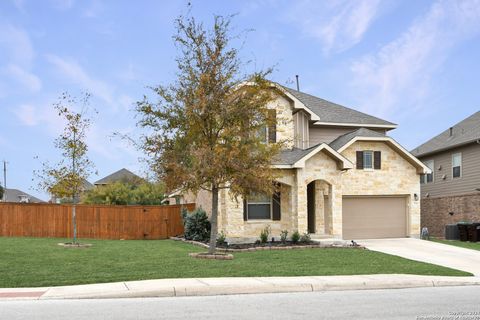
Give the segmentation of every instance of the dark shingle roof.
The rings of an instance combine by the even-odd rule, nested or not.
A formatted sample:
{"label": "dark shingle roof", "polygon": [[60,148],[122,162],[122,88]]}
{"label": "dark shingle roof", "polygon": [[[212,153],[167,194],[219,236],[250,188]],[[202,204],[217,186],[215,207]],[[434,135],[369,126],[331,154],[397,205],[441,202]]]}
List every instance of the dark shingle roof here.
{"label": "dark shingle roof", "polygon": [[83,179],[83,183],[82,186],[83,190],[87,191],[93,189],[94,187],[94,185],[87,180],[85,179]]}
{"label": "dark shingle roof", "polygon": [[395,126],[395,124],[381,119],[346,107],[296,90],[282,86],[287,91],[300,101],[320,118],[320,122],[353,124],[374,125],[386,125]]}
{"label": "dark shingle roof", "polygon": [[320,144],[311,147],[307,149],[304,149],[294,148],[280,151],[279,153],[273,162],[274,165],[292,165],[302,158],[308,154]]}
{"label": "dark shingle roof", "polygon": [[340,136],[333,141],[329,144],[333,149],[338,151],[338,150],[354,138],[357,137],[385,137],[385,135],[381,133],[368,129],[364,128],[360,128],[358,129]]}
{"label": "dark shingle roof", "polygon": [[452,128],[452,136],[450,136],[450,128],[444,131],[438,135],[411,151],[412,154],[418,157],[444,150],[463,145],[480,139],[480,110],[467,118],[456,124]]}
{"label": "dark shingle roof", "polygon": [[134,181],[143,180],[140,177],[128,170],[124,168],[121,169],[99,180],[94,183],[95,185],[99,185],[108,184],[120,181]]}
{"label": "dark shingle roof", "polygon": [[43,203],[44,201],[33,196],[27,193],[17,189],[11,189],[7,188],[6,190],[5,188],[6,201],[9,202],[20,202],[21,198],[25,196],[28,198],[30,203]]}

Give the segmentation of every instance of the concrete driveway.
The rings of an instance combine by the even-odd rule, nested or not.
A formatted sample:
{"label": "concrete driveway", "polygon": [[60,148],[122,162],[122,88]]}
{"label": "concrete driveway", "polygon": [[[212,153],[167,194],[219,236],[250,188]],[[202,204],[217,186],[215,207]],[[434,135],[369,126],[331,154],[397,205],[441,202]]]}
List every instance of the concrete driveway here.
{"label": "concrete driveway", "polygon": [[402,257],[408,259],[420,261],[439,265],[469,272],[476,276],[480,276],[480,251],[469,249],[428,241],[410,238],[402,238],[400,239],[379,239],[359,240],[358,243],[367,247],[368,249]]}

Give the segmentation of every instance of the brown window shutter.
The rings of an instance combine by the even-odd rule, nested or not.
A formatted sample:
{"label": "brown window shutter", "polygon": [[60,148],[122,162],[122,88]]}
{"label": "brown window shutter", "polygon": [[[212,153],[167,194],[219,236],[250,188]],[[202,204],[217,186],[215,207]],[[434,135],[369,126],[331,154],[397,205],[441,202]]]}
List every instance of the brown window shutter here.
{"label": "brown window shutter", "polygon": [[243,203],[243,217],[244,221],[247,221],[248,220],[247,207],[247,202],[246,198],[244,198]]}
{"label": "brown window shutter", "polygon": [[363,151],[357,151],[356,154],[356,168],[358,169],[362,169],[364,168],[363,161]]}
{"label": "brown window shutter", "polygon": [[381,169],[381,152],[379,151],[374,151],[374,169]]}
{"label": "brown window shutter", "polygon": [[276,220],[277,221],[281,220],[281,195],[279,190],[272,195],[272,220]]}
{"label": "brown window shutter", "polygon": [[275,143],[276,141],[276,110],[268,110],[268,123],[269,121],[268,128],[268,142],[271,143]]}

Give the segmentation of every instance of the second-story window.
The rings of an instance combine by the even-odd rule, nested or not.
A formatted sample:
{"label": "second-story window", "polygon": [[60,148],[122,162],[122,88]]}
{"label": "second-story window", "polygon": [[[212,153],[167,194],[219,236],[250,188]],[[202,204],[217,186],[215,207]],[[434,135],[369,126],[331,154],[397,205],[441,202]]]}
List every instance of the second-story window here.
{"label": "second-story window", "polygon": [[457,153],[452,155],[452,176],[453,178],[457,178],[461,177],[462,158],[462,154],[461,153]]}
{"label": "second-story window", "polygon": [[363,151],[357,151],[356,154],[356,168],[358,169],[375,170],[380,170],[382,166],[381,165],[381,161],[382,157],[381,155],[381,151],[376,151],[367,150]]}
{"label": "second-story window", "polygon": [[267,123],[259,129],[258,134],[261,140],[266,143],[275,143],[276,141],[276,110],[270,109],[272,110],[268,110],[267,121]]}
{"label": "second-story window", "polygon": [[424,161],[424,163],[430,170],[431,168],[431,173],[427,174],[421,175],[421,179],[420,181],[422,184],[427,183],[432,183],[434,180],[434,161],[432,160],[427,160],[429,161]]}
{"label": "second-story window", "polygon": [[373,151],[364,151],[363,154],[363,168],[366,169],[373,169]]}

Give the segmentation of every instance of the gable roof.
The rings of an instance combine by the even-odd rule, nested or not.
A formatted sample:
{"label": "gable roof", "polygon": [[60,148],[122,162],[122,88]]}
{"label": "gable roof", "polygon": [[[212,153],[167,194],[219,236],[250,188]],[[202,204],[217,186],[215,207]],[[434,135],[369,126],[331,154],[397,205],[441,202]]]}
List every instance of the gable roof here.
{"label": "gable roof", "polygon": [[6,190],[5,188],[5,193],[4,197],[6,197],[6,201],[9,202],[20,202],[21,198],[24,197],[28,198],[30,203],[41,203],[46,202],[18,189],[11,189],[7,188]]}
{"label": "gable roof", "polygon": [[99,180],[94,183],[96,185],[103,185],[112,183],[120,181],[128,181],[143,180],[142,178],[128,170],[124,168],[121,169]]}
{"label": "gable roof", "polygon": [[395,128],[397,125],[393,123],[358,111],[323,99],[306,93],[302,92],[280,85],[279,86],[300,101],[319,118],[317,124],[356,125],[355,126],[362,125],[366,127],[380,127]]}
{"label": "gable roof", "polygon": [[305,161],[319,152],[323,150],[328,154],[335,160],[341,163],[341,169],[349,169],[353,168],[353,164],[347,159],[342,155],[333,149],[328,145],[324,143],[320,143],[307,149],[294,148],[286,150],[282,150],[277,156],[272,163],[274,167],[279,168],[301,168],[305,166]]}
{"label": "gable roof", "polygon": [[355,137],[385,137],[385,135],[381,133],[371,130],[365,128],[362,128],[358,129],[340,136],[328,144],[333,148],[333,149],[338,151],[340,149]]}
{"label": "gable roof", "polygon": [[94,185],[87,180],[85,179],[83,179],[83,181],[82,186],[83,190],[87,191],[93,189],[94,187]]}
{"label": "gable roof", "polygon": [[410,163],[417,169],[417,173],[424,174],[432,171],[424,164],[392,138],[383,134],[365,128],[361,128],[345,134],[339,137],[330,143],[330,147],[337,152],[341,153],[345,150],[351,145],[357,141],[372,141],[383,142],[387,144],[394,150]]}
{"label": "gable roof", "polygon": [[452,134],[450,137],[450,128],[417,147],[410,152],[418,157],[445,150],[463,145],[480,140],[480,111],[477,112],[456,124],[452,128]]}

